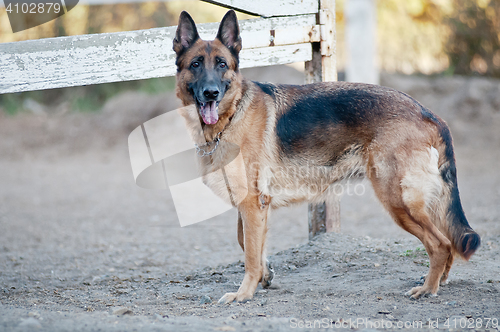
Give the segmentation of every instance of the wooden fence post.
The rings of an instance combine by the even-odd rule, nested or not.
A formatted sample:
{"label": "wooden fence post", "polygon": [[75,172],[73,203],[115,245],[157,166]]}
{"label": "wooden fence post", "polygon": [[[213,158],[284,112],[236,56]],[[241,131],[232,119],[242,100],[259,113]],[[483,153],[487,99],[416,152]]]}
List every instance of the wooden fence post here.
{"label": "wooden fence post", "polygon": [[[320,9],[318,17],[320,28],[321,42],[316,43],[312,43],[313,51],[312,60],[305,63],[305,79],[306,83],[333,81],[337,80],[335,45],[335,0],[320,0]],[[340,196],[333,193],[323,203],[317,204],[308,204],[309,240],[319,233],[328,232],[340,232]]]}

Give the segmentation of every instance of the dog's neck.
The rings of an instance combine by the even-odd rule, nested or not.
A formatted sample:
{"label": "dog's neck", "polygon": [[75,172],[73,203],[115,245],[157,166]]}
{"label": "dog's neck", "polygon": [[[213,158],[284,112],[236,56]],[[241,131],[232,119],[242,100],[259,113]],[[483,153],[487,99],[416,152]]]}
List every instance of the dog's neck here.
{"label": "dog's neck", "polygon": [[222,132],[221,137],[225,129],[230,126],[235,114],[239,111],[240,107],[240,103],[243,97],[247,91],[249,87],[249,83],[247,80],[243,79],[241,83],[241,93],[233,98],[233,101],[229,104],[231,105],[229,109],[223,112],[216,124],[212,125],[207,125],[202,123],[203,132],[207,142],[211,142],[215,140],[218,134]]}

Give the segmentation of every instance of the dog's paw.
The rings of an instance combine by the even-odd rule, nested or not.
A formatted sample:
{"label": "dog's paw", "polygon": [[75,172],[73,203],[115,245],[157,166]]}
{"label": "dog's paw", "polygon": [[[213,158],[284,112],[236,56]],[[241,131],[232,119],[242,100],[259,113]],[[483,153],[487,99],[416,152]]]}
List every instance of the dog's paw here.
{"label": "dog's paw", "polygon": [[267,269],[267,271],[263,277],[261,283],[263,288],[269,288],[271,285],[275,275],[274,270],[270,262],[268,261],[266,261]]}
{"label": "dog's paw", "polygon": [[219,299],[218,303],[221,304],[227,304],[235,301],[237,294],[238,293],[226,293],[224,296]]}
{"label": "dog's paw", "polygon": [[254,295],[250,294],[246,294],[237,292],[238,293],[227,293],[217,302],[220,304],[226,304],[231,303],[237,301],[235,302],[243,303],[248,301],[252,299]]}
{"label": "dog's paw", "polygon": [[413,299],[418,299],[423,296],[433,296],[433,297],[437,296],[437,292],[431,292],[433,291],[429,288],[422,286],[418,286],[420,287],[415,287],[413,288],[409,291],[405,293],[406,296],[410,296]]}
{"label": "dog's paw", "polygon": [[448,275],[444,276],[446,275],[443,275],[440,280],[440,284],[441,286],[446,285],[450,284],[449,283]]}

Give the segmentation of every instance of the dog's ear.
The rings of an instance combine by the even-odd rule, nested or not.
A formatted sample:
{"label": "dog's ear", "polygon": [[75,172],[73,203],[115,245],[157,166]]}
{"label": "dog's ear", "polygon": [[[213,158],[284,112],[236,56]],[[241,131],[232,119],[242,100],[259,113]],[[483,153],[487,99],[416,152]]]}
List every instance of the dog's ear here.
{"label": "dog's ear", "polygon": [[199,37],[194,20],[191,17],[186,11],[182,11],[180,15],[177,29],[176,36],[173,41],[173,49],[177,54],[178,56],[194,44]]}
{"label": "dog's ear", "polygon": [[236,55],[241,51],[242,45],[238,23],[236,14],[233,10],[229,10],[226,14],[222,20],[218,31],[217,38]]}

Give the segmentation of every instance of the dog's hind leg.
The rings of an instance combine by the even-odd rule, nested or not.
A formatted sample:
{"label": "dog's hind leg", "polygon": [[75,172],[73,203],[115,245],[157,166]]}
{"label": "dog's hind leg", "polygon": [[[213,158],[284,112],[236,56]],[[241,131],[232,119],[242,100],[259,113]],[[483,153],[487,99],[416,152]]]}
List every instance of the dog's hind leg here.
{"label": "dog's hind leg", "polygon": [[[454,261],[455,256],[452,251],[452,253],[448,258],[447,262],[446,263],[445,269],[442,276],[440,280],[440,286],[447,285],[448,283],[448,279],[449,273]],[[427,277],[427,275],[424,275],[421,279],[425,280]]]}
{"label": "dog's hind leg", "polygon": [[438,214],[432,211],[433,203],[444,195],[439,175],[435,153],[432,149],[410,152],[410,157],[404,151],[400,156],[393,154],[386,156],[386,160],[391,160],[391,163],[377,162],[372,158],[369,170],[376,170],[367,173],[378,197],[397,223],[404,229],[418,238],[425,247],[430,259],[430,268],[423,286],[415,287],[406,293],[414,298],[418,298],[423,295],[430,294],[435,295],[438,290],[440,280],[445,272],[448,272],[453,262],[451,242],[437,227],[441,222]]}
{"label": "dog's hind leg", "polygon": [[[268,228],[266,222],[266,226],[264,229],[262,245],[262,264],[263,272],[261,282],[263,288],[267,288],[271,286],[272,281],[274,277],[274,270],[271,264],[267,259],[266,250],[266,239]],[[271,197],[266,195],[261,194],[259,197],[260,209],[266,210],[268,214],[266,218],[268,219],[270,211],[269,206]]]}
{"label": "dog's hind leg", "polygon": [[445,269],[442,276],[440,280],[440,285],[445,285],[449,282],[448,281],[449,272],[451,268],[454,261],[454,254],[452,253],[448,258],[447,262],[446,263]]}
{"label": "dog's hind leg", "polygon": [[431,222],[428,216],[422,215],[415,216],[413,213],[408,213],[405,209],[393,208],[391,212],[396,222],[409,232],[417,237],[424,245],[429,256],[430,262],[430,268],[425,280],[424,285],[412,288],[407,294],[416,299],[423,295],[429,294],[436,295],[439,287],[440,280],[444,274],[447,264],[452,256],[451,249],[451,243]]}
{"label": "dog's hind leg", "polygon": [[238,211],[238,223],[237,227],[238,239],[239,244],[242,250],[245,251],[244,246],[244,239],[243,222],[241,212]]}

